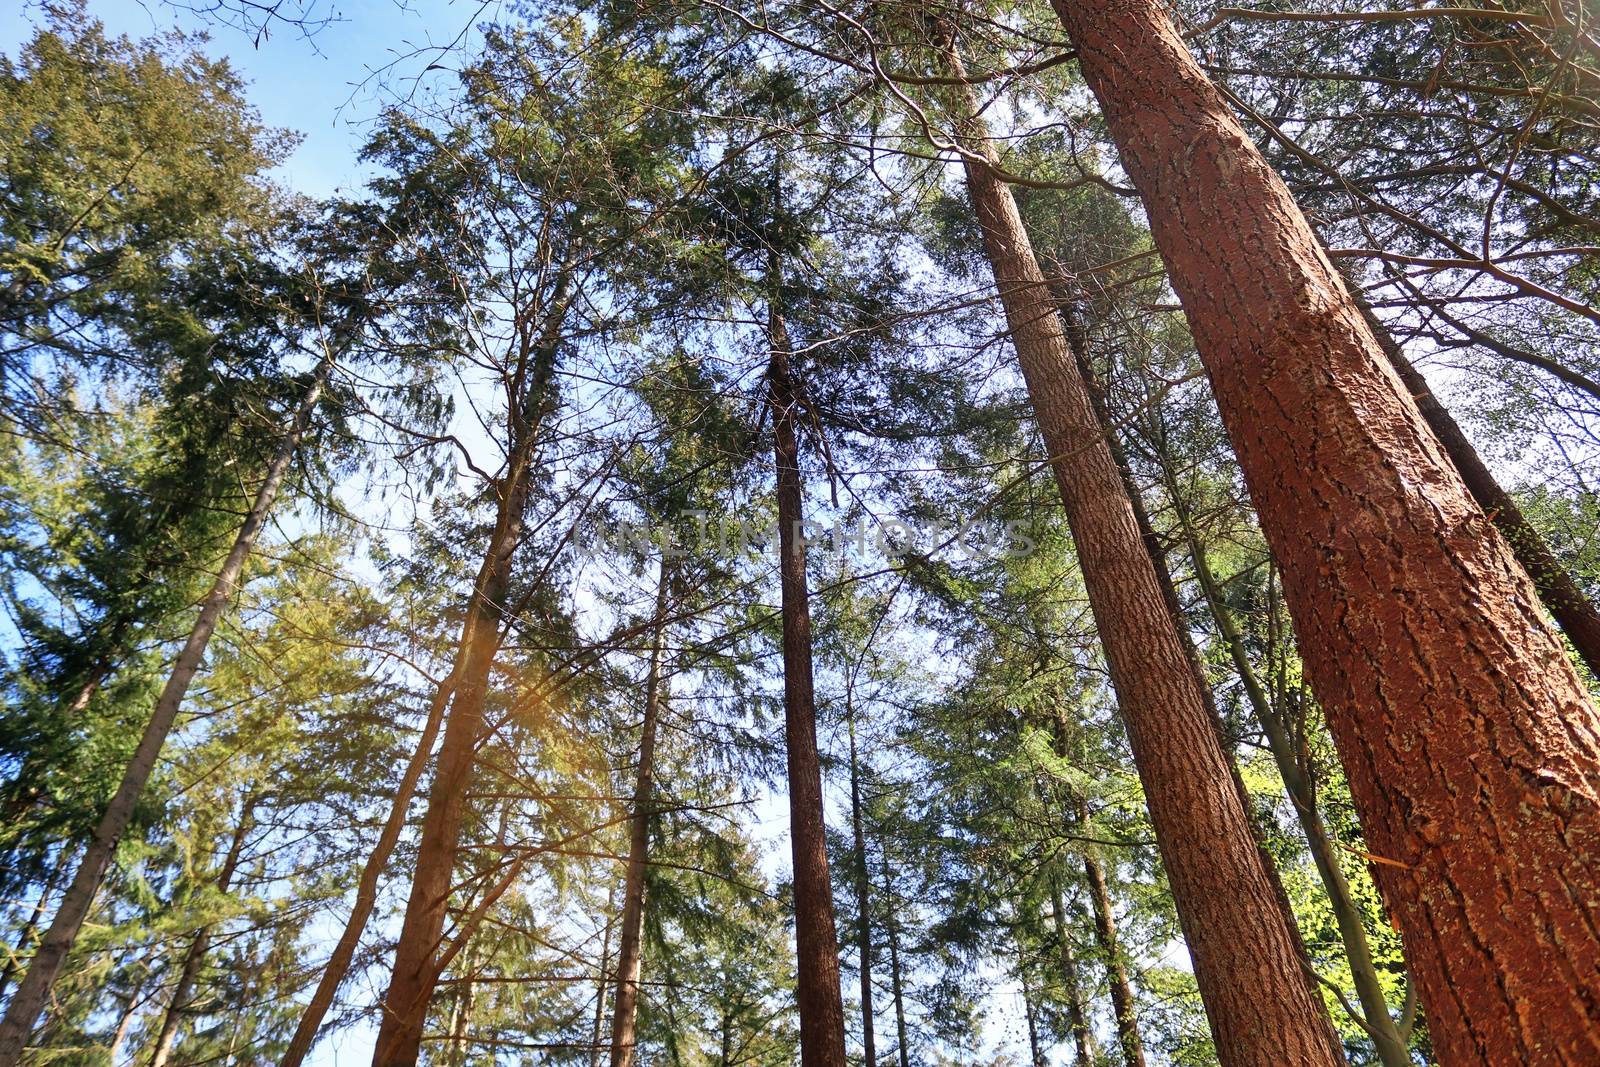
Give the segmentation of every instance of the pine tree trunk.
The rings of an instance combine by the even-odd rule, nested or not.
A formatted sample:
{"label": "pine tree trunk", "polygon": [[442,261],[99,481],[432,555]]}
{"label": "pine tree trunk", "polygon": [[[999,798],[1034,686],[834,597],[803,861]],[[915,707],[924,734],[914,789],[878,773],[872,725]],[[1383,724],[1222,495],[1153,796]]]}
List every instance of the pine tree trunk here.
{"label": "pine tree trunk", "polygon": [[1098,1056],[1083,997],[1077,962],[1066,919],[1064,897],[1059,881],[1052,878],[1052,920],[1059,946],[1059,958],[1067,1004],[1068,1027],[1073,1039],[1079,1067],[1095,1067]]}
{"label": "pine tree trunk", "polygon": [[1407,1041],[1392,1016],[1375,965],[1360,908],[1342,871],[1334,846],[1319,813],[1313,784],[1301,768],[1292,736],[1268,698],[1252,664],[1235,621],[1222,600],[1219,586],[1195,531],[1187,507],[1176,487],[1168,484],[1172,506],[1186,541],[1201,590],[1238,674],[1246,696],[1267,737],[1269,747],[1296,812],[1338,928],[1364,1017],[1357,1020],[1373,1041],[1383,1067],[1412,1067]]}
{"label": "pine tree trunk", "polygon": [[373,1053],[372,1067],[411,1067],[416,1063],[429,1004],[441,971],[436,959],[445,925],[465,808],[465,792],[475,764],[492,667],[500,648],[502,619],[511,578],[512,558],[521,541],[537,449],[562,330],[571,303],[573,278],[568,266],[559,273],[536,336],[529,346],[508,398],[507,425],[510,439],[505,474],[496,480],[497,516],[467,607],[450,702],[423,825],[414,873]]}
{"label": "pine tree trunk", "polygon": [[645,879],[648,860],[649,826],[654,788],[654,755],[662,691],[661,660],[669,587],[669,569],[664,557],[659,565],[653,641],[649,657],[638,766],[630,826],[630,842],[626,873],[618,960],[610,1062],[612,1067],[632,1067],[636,1062],[636,1023],[641,967],[642,928],[645,904]]}
{"label": "pine tree trunk", "polygon": [[398,786],[383,828],[361,871],[352,910],[308,1004],[301,1016],[279,1067],[300,1067],[314,1045],[323,1020],[333,1004],[339,988],[346,976],[368,921],[376,905],[379,880],[405,827],[410,804],[432,751],[460,664],[459,656],[456,669],[437,686],[426,722]]}
{"label": "pine tree trunk", "polygon": [[1594,678],[1600,679],[1600,614],[1511,496],[1501,486],[1449,412],[1432,391],[1387,330],[1363,302],[1363,314],[1384,353],[1463,480],[1476,503],[1500,531],[1522,567],[1530,577],[1542,603],[1556,621]]}
{"label": "pine tree trunk", "polygon": [[[984,161],[964,157],[967,182],[1032,402],[1050,455],[1097,625],[1221,1062],[1226,1067],[1274,1067],[1285,1062],[1331,1067],[1343,1061],[1319,994],[1303,966],[1298,940],[1284,913],[1202,695],[1202,686],[1186,656],[1111,453],[1104,438],[1010,190]],[[968,124],[969,144],[991,151],[976,120]],[[968,88],[965,115],[977,114]]]}
{"label": "pine tree trunk", "polygon": [[29,1037],[46,1004],[59,969],[73,945],[180,710],[186,692],[199,669],[212,634],[237,587],[242,571],[306,430],[332,364],[331,354],[320,362],[270,462],[250,508],[153,709],[152,716],[45,935],[0,1024],[0,1067],[17,1067]]}
{"label": "pine tree trunk", "polygon": [[[183,960],[168,1009],[164,1015],[149,1067],[164,1067],[168,1064],[179,1027],[191,1001],[195,982],[209,952],[212,928],[208,925],[195,932]],[[244,843],[253,825],[254,799],[248,797],[241,808],[241,813],[217,880],[218,892],[225,895],[229,890],[240,861]]]}
{"label": "pine tree trunk", "polygon": [[439,975],[435,964],[452,889],[456,854],[465,813],[465,792],[473,770],[493,662],[499,650],[501,616],[510,580],[512,556],[521,536],[530,473],[527,454],[516,457],[505,479],[497,521],[476,580],[462,640],[464,655],[447,716],[424,820],[412,883],[374,1050],[373,1067],[409,1067],[416,1063],[429,1003]]}
{"label": "pine tree trunk", "polygon": [[863,1063],[869,1067],[875,1067],[877,1060],[875,1036],[872,980],[873,950],[870,917],[870,886],[860,785],[853,703],[847,714],[849,740],[851,807],[857,905],[860,987],[863,1036]]}
{"label": "pine tree trunk", "polygon": [[905,1011],[899,948],[899,933],[893,899],[893,884],[890,876],[888,850],[883,848],[885,926],[890,960],[891,990],[896,1024],[898,1067],[910,1067],[908,1029]]}
{"label": "pine tree trunk", "polygon": [[[802,1050],[802,1067],[847,1067],[837,938],[826,844],[820,756],[817,742],[802,484],[796,426],[800,402],[789,361],[789,339],[775,302],[769,310],[769,333],[772,352],[767,381],[774,430],[783,636],[785,726],[795,902],[798,982],[797,999]],[[778,272],[774,262],[772,291],[779,291]]]}
{"label": "pine tree trunk", "polygon": [[1540,608],[1529,578],[1451,466],[1289,193],[1201,71],[1157,0],[1052,0],[1136,186],[1210,378],[1284,585],[1314,693],[1328,716],[1370,847],[1385,859],[1374,875],[1402,932],[1439,1060],[1446,1064],[1579,1064],[1600,1061],[1600,718]]}

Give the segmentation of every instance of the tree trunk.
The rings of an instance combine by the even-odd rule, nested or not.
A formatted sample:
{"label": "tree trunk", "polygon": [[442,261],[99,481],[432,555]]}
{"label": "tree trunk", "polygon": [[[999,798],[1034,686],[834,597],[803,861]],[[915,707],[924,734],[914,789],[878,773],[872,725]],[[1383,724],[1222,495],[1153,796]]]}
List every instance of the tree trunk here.
{"label": "tree trunk", "polygon": [[1533,583],[1544,606],[1555,619],[1593,677],[1600,680],[1600,614],[1508,492],[1502,488],[1461,429],[1383,325],[1363,302],[1362,312],[1382,350],[1462,478],[1473,499],[1497,527]]}
{"label": "tree trunk", "polygon": [[453,1009],[449,1035],[449,1047],[446,1058],[449,1067],[464,1067],[467,1057],[467,1035],[470,1027],[475,1001],[476,985],[471,977],[472,964],[470,960],[465,974],[457,989],[457,999]]}
{"label": "tree trunk", "polygon": [[1314,786],[1302,768],[1286,723],[1272,706],[1252,664],[1235,621],[1222,600],[1219,587],[1180,493],[1168,482],[1172,505],[1187,543],[1200,588],[1238,674],[1248,700],[1267,737],[1269,747],[1289,795],[1335,917],[1363,1013],[1356,1020],[1372,1039],[1383,1067],[1412,1067],[1407,1041],[1392,1016],[1378,976],[1362,916],[1338,860],[1335,847],[1319,814]]}
{"label": "tree trunk", "polygon": [[[1319,994],[1303,966],[1296,935],[1286,919],[1202,695],[1202,685],[1186,656],[1111,453],[1103,435],[1010,190],[984,161],[964,157],[967,182],[1013,339],[1053,467],[1103,646],[1220,1059],[1225,1067],[1295,1063],[1330,1067],[1343,1061]],[[969,143],[993,153],[976,119],[968,122]],[[965,118],[977,112],[968,88]],[[961,71],[952,49],[952,68]]]}
{"label": "tree trunk", "polygon": [[1385,859],[1374,875],[1400,926],[1439,1058],[1446,1064],[1579,1064],[1600,1061],[1600,718],[1542,612],[1532,583],[1450,464],[1288,192],[1208,81],[1156,0],[1052,0],[1121,152],[1122,164],[1144,198],[1153,234],[1184,307],[1283,581],[1314,693],[1327,714],[1371,848]]}
{"label": "tree trunk", "polygon": [[789,362],[789,339],[775,298],[781,284],[775,254],[772,269],[773,304],[769,309],[769,336],[772,352],[767,376],[768,400],[773,419],[779,533],[785,722],[796,923],[799,1016],[803,1067],[846,1067],[839,956],[826,843],[820,757],[817,743],[802,485],[796,427],[800,399]]}
{"label": "tree trunk", "polygon": [[377,900],[378,883],[405,826],[411,801],[430,756],[453,688],[455,671],[436,687],[426,722],[398,786],[383,828],[361,871],[352,910],[280,1063],[280,1067],[299,1067],[314,1045],[323,1020],[333,1004],[339,987],[345,977]]}
{"label": "tree trunk", "polygon": [[27,952],[34,937],[50,896],[54,894],[57,886],[70,861],[70,845],[63,845],[56,863],[52,868],[19,935],[14,949],[9,953],[4,968],[0,972],[0,997],[4,996],[16,971],[19,962]]}
{"label": "tree trunk", "polygon": [[1093,846],[1086,846],[1083,855],[1086,879],[1089,889],[1097,943],[1104,958],[1119,1044],[1128,1067],[1143,1067],[1146,1063],[1137,1022],[1134,995],[1117,931],[1115,914],[1104,869]]}
{"label": "tree trunk", "polygon": [[331,353],[321,360],[269,464],[249,510],[154,707],[152,716],[46,933],[0,1024],[0,1067],[16,1067],[35,1024],[44,1007],[60,967],[72,947],[173,725],[222,613],[234,593],[245,564],[301,442],[332,365]]}
{"label": "tree trunk", "polygon": [[416,865],[373,1053],[372,1067],[412,1067],[418,1058],[423,1027],[440,968],[436,960],[452,890],[456,854],[465,812],[465,793],[474,766],[492,667],[501,643],[501,624],[511,577],[512,557],[521,541],[539,435],[563,327],[572,296],[571,268],[563,268],[555,283],[542,324],[524,357],[527,362],[515,378],[515,390],[507,398],[508,456],[504,475],[496,480],[497,516],[468,604],[458,655],[453,691],[422,828]]}
{"label": "tree trunk", "polygon": [[863,1063],[869,1067],[875,1067],[877,1060],[875,1043],[872,977],[873,953],[870,919],[870,886],[860,785],[853,702],[847,714],[850,755],[851,808],[857,904],[860,987],[863,1034]]}
{"label": "tree trunk", "polygon": [[591,1034],[590,1067],[599,1067],[605,1058],[601,1038],[605,1015],[605,1000],[609,982],[611,941],[615,900],[615,886],[613,882],[608,892],[607,917],[602,934],[602,951],[599,961],[595,997],[595,1006]]}
{"label": "tree trunk", "polygon": [[[164,1015],[149,1067],[164,1067],[168,1064],[179,1027],[192,999],[194,985],[209,951],[211,928],[208,924],[195,932],[183,960],[168,1009]],[[247,797],[241,808],[240,816],[217,880],[218,891],[224,895],[228,892],[239,864],[244,843],[252,827],[254,799]]]}
{"label": "tree trunk", "polygon": [[1079,1067],[1094,1067],[1098,1057],[1095,1041],[1084,1002],[1076,957],[1073,948],[1065,912],[1065,899],[1058,879],[1051,878],[1053,928],[1059,943],[1059,960],[1067,1006],[1068,1026],[1074,1042]]}
{"label": "tree trunk", "polygon": [[429,1001],[439,977],[435,962],[453,886],[455,859],[465,812],[465,793],[473,769],[493,662],[500,645],[500,618],[510,580],[512,554],[520,539],[528,492],[529,462],[526,452],[516,457],[504,480],[497,522],[476,580],[462,640],[464,653],[446,721],[423,825],[414,875],[374,1050],[373,1067],[409,1067],[416,1063]]}
{"label": "tree trunk", "polygon": [[908,1029],[905,1012],[899,951],[899,934],[893,899],[892,881],[890,877],[888,851],[886,847],[883,851],[885,926],[890,957],[891,979],[891,989],[895,1015],[897,1039],[897,1056],[899,1067],[910,1067],[908,1035]]}
{"label": "tree trunk", "polygon": [[636,1061],[636,1021],[641,969],[642,928],[645,904],[645,879],[648,860],[649,826],[654,787],[654,755],[662,689],[661,659],[669,590],[669,568],[664,556],[659,565],[653,641],[649,657],[637,776],[633,802],[618,959],[610,1062],[612,1067],[633,1067]]}
{"label": "tree trunk", "polygon": [[[1031,1067],[1046,1067],[1046,1060],[1040,1043],[1035,1016],[1036,1010],[1033,993],[1028,977],[1025,958],[1019,947],[1018,974],[1022,989],[1024,1011],[1029,1043]],[[866,1067],[872,1067],[872,1061],[866,1061]]]}

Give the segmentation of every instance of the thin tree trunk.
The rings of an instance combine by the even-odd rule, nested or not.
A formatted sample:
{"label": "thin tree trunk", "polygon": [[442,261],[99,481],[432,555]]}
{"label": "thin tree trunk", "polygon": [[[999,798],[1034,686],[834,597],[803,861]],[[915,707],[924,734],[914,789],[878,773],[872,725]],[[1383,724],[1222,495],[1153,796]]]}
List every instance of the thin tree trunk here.
{"label": "thin tree trunk", "polygon": [[[195,983],[210,948],[211,926],[207,925],[195,932],[182,962],[171,1000],[160,1027],[149,1067],[166,1067],[184,1014],[189,1008]],[[253,826],[254,797],[247,797],[241,808],[239,819],[217,879],[218,892],[225,895],[229,890],[240,861],[245,840]]]}
{"label": "thin tree trunk", "polygon": [[314,1045],[323,1020],[334,1002],[339,987],[347,974],[365,928],[376,905],[379,880],[404,829],[410,804],[432,751],[454,683],[453,671],[436,689],[426,722],[395,793],[386,822],[361,871],[353,907],[338,941],[323,970],[317,987],[301,1016],[281,1063],[281,1067],[300,1067]]}
{"label": "thin tree trunk", "polygon": [[895,911],[892,884],[890,875],[888,850],[884,847],[883,856],[885,927],[890,956],[891,988],[895,1015],[897,1039],[897,1055],[899,1067],[910,1067],[907,1019],[905,1012],[899,949],[899,932]]}
{"label": "thin tree trunk", "polygon": [[556,353],[571,297],[571,270],[562,269],[537,339],[528,355],[527,377],[508,399],[507,421],[511,439],[505,474],[495,484],[498,500],[497,516],[468,605],[451,699],[420,839],[417,860],[373,1053],[372,1067],[411,1067],[416,1063],[429,1003],[440,973],[436,957],[444,929],[465,807],[465,792],[474,767],[492,667],[500,647],[502,614],[511,576],[512,557],[521,540],[548,385],[554,376]]}
{"label": "thin tree trunk", "polygon": [[1582,1064],[1600,1060],[1600,716],[1541,610],[1531,581],[1452,467],[1292,198],[1196,63],[1158,0],[1052,0],[1089,86],[1098,98],[1129,177],[1142,192],[1153,235],[1179,295],[1282,577],[1312,687],[1328,718],[1377,865],[1374,876],[1400,926],[1439,1058],[1447,1064]]}
{"label": "thin tree trunk", "polygon": [[601,1038],[605,1015],[606,994],[608,989],[611,963],[610,957],[615,899],[615,883],[608,890],[607,918],[602,935],[602,953],[599,961],[595,997],[595,1007],[591,1032],[590,1067],[599,1067],[605,1058]]}
{"label": "thin tree trunk", "polygon": [[469,960],[466,974],[459,985],[449,1032],[449,1048],[447,1060],[451,1067],[464,1067],[467,1054],[467,1034],[470,1027],[475,1001],[476,985],[470,976],[472,965]]}
{"label": "thin tree trunk", "polygon": [[1083,856],[1086,880],[1089,890],[1097,943],[1104,958],[1118,1039],[1125,1060],[1129,1067],[1144,1067],[1145,1063],[1142,1041],[1138,1028],[1134,994],[1127,970],[1126,958],[1121,948],[1112,901],[1104,869],[1094,845],[1086,845]]}
{"label": "thin tree trunk", "polygon": [[1294,807],[1338,926],[1363,1014],[1356,1020],[1372,1039],[1381,1063],[1388,1067],[1411,1067],[1412,1061],[1405,1037],[1391,1015],[1374,963],[1365,925],[1318,809],[1314,786],[1300,765],[1293,740],[1282,718],[1274,710],[1251,662],[1235,620],[1221,598],[1220,588],[1195,530],[1186,503],[1169,480],[1169,495],[1195,570],[1197,580],[1251,706],[1266,735],[1268,745]]}
{"label": "thin tree trunk", "polygon": [[798,986],[797,995],[803,1067],[846,1067],[839,956],[826,843],[820,757],[817,745],[808,582],[806,572],[803,488],[795,426],[801,402],[789,362],[789,338],[776,300],[782,284],[776,254],[772,255],[769,336],[772,352],[767,376],[768,400],[773,419],[779,534],[785,700],[785,723],[796,924]]}
{"label": "thin tree trunk", "polygon": [[[211,949],[211,926],[202,926],[189,941],[189,947],[178,970],[178,984],[173,985],[173,996],[162,1019],[162,1028],[155,1038],[155,1053],[150,1056],[150,1067],[165,1067],[173,1054],[173,1041],[178,1039],[178,1028],[194,994],[195,980],[205,962],[206,955]],[[216,883],[219,893],[225,894],[234,883],[234,874],[238,869],[238,858],[245,847],[245,838],[250,836],[255,799],[246,797],[238,817],[238,824],[230,841]]]}
{"label": "thin tree trunk", "polygon": [[117,847],[176,720],[189,685],[199,669],[208,644],[224,610],[235,591],[242,571],[306,430],[332,364],[330,353],[319,364],[270,462],[252,504],[153,709],[152,716],[45,935],[0,1024],[0,1067],[17,1067],[29,1036],[45,1005],[61,965],[72,948]]}
{"label": "thin tree trunk", "polygon": [[[1122,713],[1218,1052],[1223,1067],[1274,1067],[1285,1062],[1330,1067],[1343,1062],[1334,1033],[1264,861],[1219,738],[1205,708],[1202,686],[1184,651],[1113,458],[1107,446],[1010,190],[984,160],[964,157],[967,181],[1028,389],[1050,455]],[[971,143],[992,159],[992,149],[975,117],[966,126]],[[967,87],[964,119],[978,111]],[[958,76],[962,68],[952,46],[949,57]]]}
{"label": "thin tree trunk", "polygon": [[[1029,1042],[1031,1067],[1046,1067],[1046,1062],[1039,1038],[1035,1016],[1036,1010],[1033,993],[1028,977],[1025,961],[1019,949],[1018,974],[1022,989],[1023,1002]],[[871,1061],[867,1061],[867,1067],[871,1067]]]}
{"label": "thin tree trunk", "polygon": [[661,659],[669,591],[669,568],[664,556],[659,563],[658,584],[655,605],[655,626],[649,658],[636,784],[634,793],[617,970],[610,1064],[614,1067],[633,1067],[636,1061],[636,1021],[641,970],[642,929],[646,899],[645,880],[648,860],[649,828],[654,789],[654,756],[662,690]]}
{"label": "thin tree trunk", "polygon": [[124,1002],[122,1010],[108,1050],[108,1067],[117,1067],[130,1030],[137,1015],[136,1009],[143,989],[143,979],[130,989]]}
{"label": "thin tree trunk", "polygon": [[875,1035],[872,979],[873,951],[870,917],[870,886],[860,786],[853,699],[847,715],[849,741],[851,806],[857,904],[860,987],[863,1034],[863,1060],[867,1067],[875,1067],[877,1062]]}
{"label": "thin tree trunk", "polygon": [[[1079,1067],[1095,1067],[1098,1056],[1084,1001],[1077,963],[1065,914],[1065,899],[1058,879],[1052,878],[1051,885],[1054,929],[1059,945],[1059,961],[1067,1004],[1068,1026],[1073,1038]],[[1130,1064],[1138,1063],[1142,1064],[1142,1060],[1130,1060]]]}
{"label": "thin tree trunk", "polygon": [[70,856],[70,845],[64,844],[57,863],[53,867],[31,911],[30,916],[20,933],[15,947],[8,956],[4,968],[0,973],[0,998],[6,992],[16,971],[19,962],[27,952],[49,900],[67,867]]}

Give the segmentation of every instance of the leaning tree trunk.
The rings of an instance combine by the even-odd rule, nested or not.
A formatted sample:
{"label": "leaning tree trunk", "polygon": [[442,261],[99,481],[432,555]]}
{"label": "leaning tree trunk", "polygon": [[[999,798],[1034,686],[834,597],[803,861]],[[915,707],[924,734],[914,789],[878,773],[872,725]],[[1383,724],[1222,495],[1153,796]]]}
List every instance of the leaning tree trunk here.
{"label": "leaning tree trunk", "polygon": [[[800,401],[789,360],[789,338],[774,296],[769,315],[771,358],[767,376],[768,400],[773,419],[779,535],[785,722],[795,905],[798,984],[797,996],[803,1067],[846,1067],[839,956],[826,843],[820,755],[817,741],[802,483],[796,427]],[[774,256],[772,291],[779,291],[778,272]]]}
{"label": "leaning tree trunk", "polygon": [[853,701],[847,715],[849,741],[851,812],[857,905],[859,968],[863,1041],[863,1062],[870,1067],[875,1067],[877,1060],[876,1054],[872,981],[873,949],[870,919],[870,885],[860,781]]}
{"label": "leaning tree trunk", "polygon": [[0,1024],[0,1067],[17,1067],[35,1023],[47,1002],[59,968],[72,947],[175,721],[222,613],[236,589],[245,564],[306,431],[332,365],[331,353],[321,360],[269,464],[251,506],[154,707],[153,713],[117,788],[80,861],[75,877],[67,890]]}
{"label": "leaning tree trunk", "polygon": [[[184,1014],[189,1008],[194,985],[210,948],[211,928],[208,924],[195,933],[183,960],[168,1009],[163,1018],[149,1067],[166,1067]],[[217,880],[218,892],[225,895],[229,890],[240,861],[245,840],[252,828],[253,798],[247,798],[241,808],[241,813]]]}
{"label": "leaning tree trunk", "polygon": [[[1068,1028],[1074,1042],[1078,1067],[1094,1067],[1098,1060],[1098,1052],[1085,1005],[1076,955],[1074,951],[1065,911],[1065,900],[1059,878],[1052,874],[1051,884],[1054,931],[1059,943],[1059,959],[1067,1005]],[[1142,1067],[1142,1058],[1136,1062]]]}
{"label": "leaning tree trunk", "polygon": [[500,484],[502,493],[497,521],[475,582],[462,639],[464,653],[448,713],[422,829],[414,874],[374,1049],[373,1067],[409,1067],[416,1063],[429,1003],[439,976],[436,958],[444,928],[465,808],[465,792],[473,770],[493,662],[499,650],[501,616],[510,580],[512,555],[520,540],[529,487],[531,444],[513,455],[511,468]]}
{"label": "leaning tree trunk", "polygon": [[563,327],[572,299],[573,272],[565,266],[557,279],[543,321],[526,353],[515,391],[508,399],[509,452],[504,474],[492,484],[497,497],[497,517],[467,607],[449,707],[422,828],[414,874],[373,1052],[373,1067],[412,1067],[419,1056],[423,1027],[442,966],[437,958],[448,908],[465,807],[466,788],[474,768],[493,663],[499,651],[506,596],[510,586],[513,555],[521,541],[533,474],[533,467]]}
{"label": "leaning tree trunk", "polygon": [[1385,859],[1374,874],[1402,934],[1439,1058],[1445,1064],[1579,1064],[1600,1059],[1600,716],[1540,608],[1533,584],[1450,464],[1291,196],[1198,66],[1158,0],[1052,0],[1148,212],[1152,232],[1183,305],[1284,584],[1314,693],[1327,714],[1370,846]]}
{"label": "leaning tree trunk", "polygon": [[1504,490],[1454,419],[1381,322],[1363,302],[1362,311],[1381,348],[1460,475],[1474,500],[1500,531],[1533,583],[1543,604],[1561,628],[1593,677],[1600,679],[1600,614],[1508,492]]}
{"label": "leaning tree trunk", "polygon": [[648,861],[649,827],[654,789],[654,756],[662,692],[661,659],[669,590],[669,568],[664,556],[659,565],[653,641],[649,657],[638,766],[630,825],[630,843],[625,877],[624,896],[615,985],[615,1000],[610,1061],[612,1067],[633,1067],[636,1061],[637,1025],[646,870]]}
{"label": "leaning tree trunk", "polygon": [[[1274,1067],[1285,1062],[1332,1067],[1342,1061],[1324,1005],[1304,966],[1296,935],[1285,916],[1201,692],[1202,686],[1184,650],[1119,476],[1012,195],[990,165],[992,156],[969,88],[965,94],[966,133],[979,150],[963,157],[969,189],[1027,386],[1048,449],[1163,859],[1220,1059],[1226,1067]],[[952,47],[951,68],[962,69]]]}
{"label": "leaning tree trunk", "polygon": [[346,976],[368,921],[376,905],[379,880],[405,827],[410,804],[429,758],[465,651],[461,649],[455,671],[437,686],[425,724],[391,802],[390,811],[378,838],[361,871],[352,910],[308,1004],[301,1015],[286,1051],[280,1062],[280,1067],[299,1067],[314,1045],[323,1020],[333,1004],[339,987]]}

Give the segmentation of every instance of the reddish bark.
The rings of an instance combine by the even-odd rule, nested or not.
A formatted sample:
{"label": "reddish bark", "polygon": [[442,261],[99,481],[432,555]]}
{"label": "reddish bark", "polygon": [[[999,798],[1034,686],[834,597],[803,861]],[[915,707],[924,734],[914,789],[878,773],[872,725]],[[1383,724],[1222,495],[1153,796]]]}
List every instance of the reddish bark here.
{"label": "reddish bark", "polygon": [[1400,923],[1436,1049],[1443,1064],[1589,1064],[1600,1061],[1600,717],[1540,609],[1530,580],[1449,463],[1287,190],[1205,77],[1156,0],[1053,0],[1133,180],[1144,197],[1153,233],[1184,306],[1270,545],[1283,570],[1286,594],[1315,693],[1335,735],[1389,909]]}
{"label": "reddish bark", "polygon": [[[1337,1064],[1342,1060],[1321,999],[1302,963],[1297,939],[1285,918],[1206,705],[1201,685],[1181,642],[1117,469],[1010,190],[983,159],[965,158],[967,182],[1028,390],[1050,455],[1100,636],[1220,1059],[1226,1067]],[[968,142],[992,153],[976,120],[967,121]],[[952,50],[949,61],[959,74],[959,60]],[[965,114],[977,113],[969,98]]]}

